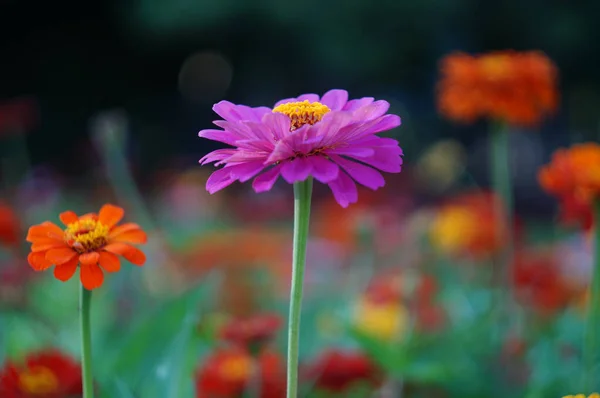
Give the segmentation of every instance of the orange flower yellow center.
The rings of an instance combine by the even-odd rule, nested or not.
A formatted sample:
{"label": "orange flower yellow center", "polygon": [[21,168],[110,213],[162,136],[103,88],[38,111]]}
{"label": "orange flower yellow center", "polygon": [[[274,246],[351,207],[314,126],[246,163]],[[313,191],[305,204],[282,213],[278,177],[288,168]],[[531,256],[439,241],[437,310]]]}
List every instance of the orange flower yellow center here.
{"label": "orange flower yellow center", "polygon": [[81,253],[93,251],[99,249],[107,244],[108,240],[109,227],[93,219],[85,219],[69,224],[65,232],[65,240],[72,248]]}
{"label": "orange flower yellow center", "polygon": [[46,395],[54,392],[58,389],[59,385],[57,377],[49,368],[42,366],[35,366],[19,374],[19,384],[22,391],[29,395]]}
{"label": "orange flower yellow center", "polygon": [[220,368],[220,372],[223,378],[230,381],[235,382],[241,382],[245,381],[250,377],[252,366],[252,362],[250,357],[245,355],[236,355],[226,359],[221,363]]}
{"label": "orange flower yellow center", "polygon": [[291,119],[290,131],[293,131],[307,124],[313,125],[318,122],[321,121],[324,115],[331,111],[329,107],[319,102],[310,102],[307,100],[303,101],[286,103],[279,105],[273,109],[273,112],[286,115]]}

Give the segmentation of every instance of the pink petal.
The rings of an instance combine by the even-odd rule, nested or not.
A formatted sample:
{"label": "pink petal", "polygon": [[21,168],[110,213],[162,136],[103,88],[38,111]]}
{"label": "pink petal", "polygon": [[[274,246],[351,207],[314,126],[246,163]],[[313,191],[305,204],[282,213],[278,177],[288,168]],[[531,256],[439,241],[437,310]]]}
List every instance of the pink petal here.
{"label": "pink petal", "polygon": [[385,181],[383,177],[379,172],[372,168],[359,163],[348,160],[336,155],[330,157],[340,166],[355,180],[359,183],[371,189],[375,190],[385,185]]}
{"label": "pink petal", "polygon": [[356,110],[353,114],[355,119],[359,119],[364,121],[371,120],[375,119],[385,114],[389,110],[390,104],[386,101],[380,100],[372,103],[368,105]]}
{"label": "pink petal", "polygon": [[357,202],[358,198],[358,194],[357,190],[356,185],[352,179],[344,172],[340,172],[337,179],[333,180],[328,184],[333,193],[335,199],[342,207],[346,208],[349,204]]}
{"label": "pink petal", "polygon": [[215,162],[216,161],[220,161],[228,158],[237,152],[237,150],[228,148],[226,149],[220,149],[209,153],[200,159],[199,162],[202,165],[209,163]]}
{"label": "pink petal", "polygon": [[339,169],[338,165],[332,162],[321,156],[312,156],[307,160],[311,163],[312,169],[312,175],[319,181],[323,183],[328,183],[337,178],[338,177]]}
{"label": "pink petal", "polygon": [[334,149],[329,149],[324,152],[328,155],[333,154],[351,156],[357,156],[366,157],[374,155],[374,149],[366,147],[354,146],[349,147],[345,147]]}
{"label": "pink petal", "polygon": [[265,115],[262,119],[262,123],[266,125],[270,128],[274,140],[276,141],[280,140],[288,134],[289,134],[290,130],[291,121],[289,117],[280,113],[270,113]]}
{"label": "pink petal", "polygon": [[345,106],[348,101],[348,92],[344,90],[335,89],[327,92],[322,97],[320,102],[326,105],[333,111],[337,111],[341,110]]}
{"label": "pink petal", "polygon": [[312,165],[305,157],[300,157],[295,159],[284,162],[281,170],[281,174],[284,179],[289,183],[293,183],[306,180],[312,171]]}
{"label": "pink petal", "polygon": [[354,111],[360,108],[370,104],[374,101],[374,97],[363,97],[365,98],[351,100],[347,102],[345,106],[341,110],[348,111]]}
{"label": "pink petal", "polygon": [[270,109],[265,107],[253,108],[247,106],[234,104],[228,101],[221,101],[213,106],[213,111],[226,120],[232,122],[237,122],[245,120],[256,121],[260,121],[260,120],[264,114],[270,112]]}
{"label": "pink petal", "polygon": [[201,130],[198,134],[199,137],[215,141],[224,143],[233,146],[238,138],[233,134],[227,131],[222,130],[210,129],[204,129],[206,130]]}
{"label": "pink petal", "polygon": [[252,186],[254,190],[258,193],[268,191],[272,188],[276,181],[280,173],[281,165],[277,165],[257,176],[254,180]]}

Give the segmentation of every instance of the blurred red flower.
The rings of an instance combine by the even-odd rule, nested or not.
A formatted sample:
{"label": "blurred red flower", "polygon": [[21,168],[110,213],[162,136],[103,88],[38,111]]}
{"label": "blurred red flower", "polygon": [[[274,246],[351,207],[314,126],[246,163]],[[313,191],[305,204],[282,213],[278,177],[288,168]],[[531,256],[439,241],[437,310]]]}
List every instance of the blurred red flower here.
{"label": "blurred red flower", "polygon": [[593,219],[591,205],[593,201],[600,199],[600,144],[590,142],[574,145],[568,149],[561,148],[554,152],[550,163],[541,168],[538,174],[539,183],[545,191],[557,197],[561,205],[561,217],[564,222],[571,222],[575,221],[588,231],[592,227]]}
{"label": "blurred red flower", "polygon": [[20,224],[19,219],[12,208],[5,204],[0,202],[0,243],[9,246],[13,246],[17,245],[20,240],[19,236],[20,234]]}
{"label": "blurred red flower", "polygon": [[0,371],[0,397],[5,398],[53,398],[82,397],[82,389],[81,370],[79,364],[67,356],[56,350],[47,350],[29,355],[21,365],[8,361]]}
{"label": "blurred red flower", "polygon": [[0,136],[3,136],[22,133],[32,128],[37,123],[38,115],[37,103],[32,97],[22,97],[1,103],[0,104]]}
{"label": "blurred red flower", "polygon": [[548,316],[563,308],[578,297],[578,293],[562,274],[558,261],[558,257],[552,249],[545,248],[537,250],[519,250],[515,255],[513,271],[513,276],[517,298],[524,306],[532,308],[540,315]]}
{"label": "blurred red flower", "polygon": [[223,340],[248,349],[253,352],[260,348],[274,337],[280,328],[282,323],[281,317],[277,314],[264,313],[241,318],[235,318],[226,323],[221,330],[220,336]]}
{"label": "blurred red flower", "polygon": [[251,386],[255,373],[259,379],[257,388],[260,392],[260,398],[284,398],[286,393],[285,365],[280,356],[273,352],[263,351],[256,360],[244,349],[237,347],[217,350],[205,360],[196,375],[196,398],[236,398],[241,397],[245,390]]}
{"label": "blurred red flower", "polygon": [[322,353],[304,370],[303,375],[307,380],[314,383],[316,389],[321,390],[338,393],[344,393],[356,383],[362,382],[375,386],[379,384],[382,380],[382,375],[380,371],[370,359],[364,354],[360,352],[349,352],[336,349],[331,349]]}

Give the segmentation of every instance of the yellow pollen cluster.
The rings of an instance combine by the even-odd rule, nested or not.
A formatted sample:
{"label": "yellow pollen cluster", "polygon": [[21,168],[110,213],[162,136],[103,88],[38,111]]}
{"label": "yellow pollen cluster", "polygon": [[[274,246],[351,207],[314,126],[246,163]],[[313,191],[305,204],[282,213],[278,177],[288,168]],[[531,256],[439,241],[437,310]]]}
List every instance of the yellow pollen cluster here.
{"label": "yellow pollen cluster", "polygon": [[81,253],[97,250],[107,244],[109,228],[101,223],[92,219],[87,219],[85,220],[80,220],[69,225],[65,231],[65,239],[67,243],[77,251]]}
{"label": "yellow pollen cluster", "polygon": [[220,369],[223,378],[234,382],[237,381],[245,381],[250,377],[252,365],[251,359],[247,356],[243,355],[239,355],[231,358],[228,358],[221,364]]}
{"label": "yellow pollen cluster", "polygon": [[290,131],[293,131],[307,124],[313,125],[318,122],[321,121],[324,115],[331,111],[329,107],[319,102],[310,102],[307,100],[299,102],[291,102],[282,104],[274,108],[272,112],[286,114],[291,119]]}
{"label": "yellow pollen cluster", "polygon": [[43,366],[37,366],[19,374],[19,384],[22,391],[28,395],[46,395],[55,392],[58,388],[59,385],[58,380],[54,373],[49,369]]}
{"label": "yellow pollen cluster", "polygon": [[[586,394],[579,394],[575,395],[571,395],[565,396],[562,398],[586,398]],[[588,396],[587,397],[588,398],[600,398],[600,394],[598,393],[593,393]]]}
{"label": "yellow pollen cluster", "polygon": [[509,58],[505,56],[497,55],[499,56],[490,56],[485,58],[481,60],[483,68],[486,74],[490,79],[494,80],[498,80],[506,77],[508,73],[510,73],[509,69],[510,65]]}

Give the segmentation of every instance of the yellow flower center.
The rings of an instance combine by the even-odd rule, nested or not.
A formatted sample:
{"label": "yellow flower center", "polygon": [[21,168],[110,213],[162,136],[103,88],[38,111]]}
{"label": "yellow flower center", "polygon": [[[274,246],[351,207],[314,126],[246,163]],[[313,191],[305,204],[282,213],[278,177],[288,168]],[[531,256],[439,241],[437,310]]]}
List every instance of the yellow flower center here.
{"label": "yellow flower center", "polygon": [[409,314],[406,308],[399,303],[374,303],[367,299],[361,299],[356,308],[354,323],[356,328],[360,331],[371,336],[385,341],[389,341],[402,336],[407,330],[409,326]]}
{"label": "yellow flower center", "polygon": [[220,367],[220,371],[223,378],[230,381],[235,382],[241,382],[246,380],[250,377],[252,366],[252,362],[249,356],[243,355],[238,355],[230,357],[224,360]]}
{"label": "yellow flower center", "polygon": [[282,104],[274,108],[272,112],[281,113],[288,116],[291,120],[290,131],[293,131],[307,124],[313,125],[318,122],[321,121],[324,115],[331,111],[327,106],[319,102],[310,102],[307,100],[299,102],[291,102]]}
{"label": "yellow flower center", "polygon": [[56,391],[59,386],[58,380],[55,374],[49,369],[43,366],[35,366],[19,374],[19,384],[22,391],[29,395],[45,395]]}
{"label": "yellow flower center", "polygon": [[434,221],[430,231],[430,238],[433,244],[444,252],[455,252],[464,249],[471,241],[476,231],[477,220],[472,212],[465,208],[458,206],[443,209]]}
{"label": "yellow flower center", "polygon": [[85,219],[69,224],[65,232],[65,240],[72,248],[81,253],[93,251],[99,249],[107,244],[108,240],[109,227],[93,219]]}

